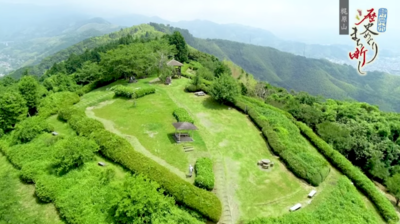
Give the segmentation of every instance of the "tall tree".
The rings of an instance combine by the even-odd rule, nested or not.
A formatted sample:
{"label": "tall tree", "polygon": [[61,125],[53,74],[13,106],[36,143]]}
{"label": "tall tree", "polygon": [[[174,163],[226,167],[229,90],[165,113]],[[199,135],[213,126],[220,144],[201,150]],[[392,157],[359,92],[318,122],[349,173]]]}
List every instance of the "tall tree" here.
{"label": "tall tree", "polygon": [[233,102],[235,97],[237,97],[240,93],[240,88],[238,84],[235,79],[231,76],[226,74],[222,74],[219,78],[215,79],[210,89],[210,95],[214,97],[214,99],[222,103],[231,102]]}
{"label": "tall tree", "polygon": [[183,63],[188,61],[188,48],[185,41],[184,37],[182,36],[180,32],[176,31],[169,37],[169,43],[176,46],[177,52],[175,55],[175,59]]}
{"label": "tall tree", "polygon": [[25,76],[23,77],[22,77],[18,84],[18,87],[20,92],[22,96],[25,100],[28,108],[31,115],[36,113],[37,109],[36,109],[38,105],[40,97],[40,86],[37,80],[32,76]]}
{"label": "tall tree", "polygon": [[26,102],[22,96],[16,91],[7,91],[7,92],[0,94],[0,129],[1,129],[5,132],[6,132],[13,129],[14,125],[25,118],[27,114],[28,108],[27,110]]}

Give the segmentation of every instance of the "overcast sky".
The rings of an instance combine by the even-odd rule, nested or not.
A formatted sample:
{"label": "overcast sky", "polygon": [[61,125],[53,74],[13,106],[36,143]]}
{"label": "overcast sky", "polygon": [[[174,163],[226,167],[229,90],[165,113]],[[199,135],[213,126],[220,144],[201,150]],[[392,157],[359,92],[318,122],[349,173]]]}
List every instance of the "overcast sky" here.
{"label": "overcast sky", "polygon": [[[104,17],[134,13],[149,16],[157,16],[170,21],[191,20],[199,19],[208,20],[219,23],[236,23],[266,29],[272,32],[281,38],[301,40],[307,42],[312,42],[330,44],[335,43],[352,44],[348,36],[339,36],[339,0],[245,0],[164,0],[52,0],[0,0],[0,2],[21,3],[39,4],[44,6],[53,5],[61,6],[66,5],[95,15]],[[388,8],[388,25],[386,33],[382,34],[379,38],[386,42],[397,40],[400,35],[400,0],[350,0],[350,22],[354,22],[357,8],[364,11],[373,7],[377,10],[380,8]],[[397,20],[399,24],[395,23]]]}

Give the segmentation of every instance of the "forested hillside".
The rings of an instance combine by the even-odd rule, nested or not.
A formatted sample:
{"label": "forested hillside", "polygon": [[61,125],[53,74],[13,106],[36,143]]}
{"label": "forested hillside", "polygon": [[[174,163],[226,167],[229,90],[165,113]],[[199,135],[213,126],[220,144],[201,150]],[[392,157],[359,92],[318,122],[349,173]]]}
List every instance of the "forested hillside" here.
{"label": "forested hillside", "polygon": [[386,111],[400,111],[400,98],[396,96],[400,93],[400,77],[386,74],[381,72],[368,72],[368,76],[360,76],[354,68],[348,65],[338,65],[325,60],[311,59],[279,51],[269,47],[264,47],[223,40],[211,39],[206,40],[193,37],[187,30],[151,23],[158,30],[171,33],[174,29],[180,31],[189,45],[199,50],[213,55],[221,59],[225,59],[230,60],[237,64],[260,80],[285,88],[288,90],[305,91],[313,95],[321,95],[328,98],[341,99],[341,100],[349,98],[379,106],[382,109]]}
{"label": "forested hillside", "polygon": [[[41,202],[54,203],[61,217],[68,223],[202,223],[207,221],[232,220],[247,223],[281,223],[291,219],[295,223],[379,223],[379,218],[393,224],[399,219],[394,207],[371,180],[380,181],[399,201],[400,157],[400,114],[379,111],[378,107],[365,103],[327,99],[302,92],[288,91],[272,84],[254,80],[252,74],[230,62],[220,60],[216,57],[186,45],[184,37],[179,31],[168,34],[157,31],[151,25],[141,25],[104,36],[88,39],[56,54],[29,70],[23,69],[13,75],[20,80],[7,77],[0,80],[0,150],[19,171],[22,182],[35,184],[35,194]],[[196,149],[190,158],[171,137],[173,116],[176,120],[194,123],[203,129],[192,135]],[[183,168],[204,156],[211,158],[205,164],[196,166],[196,179],[194,184],[184,178]],[[163,85],[173,70],[166,64],[173,58],[183,63],[181,75],[187,78],[175,78],[172,85]],[[286,214],[290,204],[299,201],[310,204],[294,216]],[[258,160],[267,155],[276,163],[266,171],[256,166]],[[307,198],[308,192],[317,187],[319,192],[315,201]],[[278,54],[274,63],[291,63],[286,57],[279,58],[280,51],[272,50]],[[311,66],[326,65],[323,61],[302,59]],[[87,108],[100,103],[108,109],[93,111]],[[189,92],[205,91],[209,96],[197,97]],[[107,160],[107,167],[97,166],[97,160]],[[14,222],[13,217],[7,216],[7,222]],[[215,40],[215,47],[225,54]],[[133,77],[139,82],[127,83]],[[287,76],[275,76],[277,81]],[[212,170],[210,160],[217,168]],[[79,102],[86,97],[91,100]],[[226,121],[223,126],[218,120]]]}

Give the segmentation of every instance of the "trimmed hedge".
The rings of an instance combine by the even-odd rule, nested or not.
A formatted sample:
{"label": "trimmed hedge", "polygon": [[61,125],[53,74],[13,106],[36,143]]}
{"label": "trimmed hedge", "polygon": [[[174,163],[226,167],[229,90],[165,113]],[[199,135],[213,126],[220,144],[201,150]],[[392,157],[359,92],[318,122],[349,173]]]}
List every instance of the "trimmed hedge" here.
{"label": "trimmed hedge", "polygon": [[287,115],[283,113],[278,109],[273,109],[258,100],[249,100],[246,98],[237,98],[235,101],[235,106],[240,110],[246,112],[256,125],[262,132],[274,152],[279,155],[288,168],[290,170],[298,177],[305,180],[313,186],[317,186],[324,181],[330,171],[329,164],[319,155],[310,151],[307,146],[307,141],[302,136],[299,130]]}
{"label": "trimmed hedge", "polygon": [[132,98],[139,98],[144,96],[147,95],[155,93],[155,88],[153,87],[145,87],[147,88],[142,88],[134,91],[134,96],[133,94]]}
{"label": "trimmed hedge", "polygon": [[318,136],[305,124],[301,122],[295,122],[301,131],[329,161],[351,180],[353,181],[354,185],[362,191],[375,205],[382,217],[387,221],[391,223],[396,223],[399,219],[393,206],[383,193],[381,193],[368,177],[363,173],[348,160],[339,152],[335,150]]}
{"label": "trimmed hedge", "polygon": [[193,124],[194,122],[194,120],[184,108],[179,108],[175,110],[174,110],[173,114],[177,121],[180,122],[189,122]]}
{"label": "trimmed hedge", "polygon": [[120,85],[116,85],[110,88],[110,90],[114,92],[116,97],[120,97],[131,98],[133,97],[134,93],[133,89],[126,86]]}
{"label": "trimmed hedge", "polygon": [[110,88],[110,90],[114,92],[116,97],[135,98],[139,98],[149,94],[155,93],[155,88],[153,87],[148,87],[135,90],[129,87],[121,85],[117,85]]}
{"label": "trimmed hedge", "polygon": [[196,175],[194,184],[198,187],[211,191],[214,187],[214,181],[213,164],[212,160],[209,158],[201,158],[196,161],[195,168]]}
{"label": "trimmed hedge", "polygon": [[105,130],[104,127],[100,127],[99,125],[93,125],[93,130],[89,131],[89,128],[81,128],[82,125],[76,123],[88,124],[92,123],[92,119],[85,117],[77,110],[66,109],[66,111],[61,111],[60,119],[67,119],[69,124],[81,135],[87,136],[94,140],[100,147],[100,151],[103,155],[120,164],[135,173],[141,173],[160,184],[166,191],[174,197],[177,202],[183,204],[196,211],[213,221],[217,222],[221,216],[222,208],[221,203],[215,195],[202,189],[196,187],[172,173],[169,170],[155,162],[149,158],[134,150],[128,141],[123,138]]}

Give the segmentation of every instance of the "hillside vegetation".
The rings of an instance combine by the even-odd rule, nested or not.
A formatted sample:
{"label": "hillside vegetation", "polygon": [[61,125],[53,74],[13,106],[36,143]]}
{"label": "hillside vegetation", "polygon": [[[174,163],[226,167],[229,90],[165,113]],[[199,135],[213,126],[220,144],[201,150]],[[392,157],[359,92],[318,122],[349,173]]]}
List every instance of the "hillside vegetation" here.
{"label": "hillside vegetation", "polygon": [[[37,68],[35,77],[24,71],[19,81],[8,78],[0,80],[0,149],[14,166],[21,170],[20,176],[23,181],[35,184],[35,191],[40,201],[54,204],[67,223],[195,223],[209,221],[249,221],[255,218],[268,218],[257,222],[270,221],[277,224],[286,220],[288,208],[295,202],[309,203],[303,211],[295,214],[296,220],[316,223],[328,220],[334,222],[375,223],[379,219],[367,211],[367,204],[362,201],[356,187],[369,198],[383,219],[391,224],[399,220],[395,209],[385,197],[361,171],[350,162],[360,166],[369,176],[385,183],[397,174],[399,126],[398,114],[381,112],[377,107],[364,103],[327,100],[304,93],[290,92],[263,82],[256,82],[251,75],[233,64],[187,46],[183,37],[179,32],[165,35],[147,24],[120,31],[120,37],[111,41],[113,34],[89,40],[69,49],[76,54],[59,53],[54,64],[46,71],[45,62]],[[188,156],[170,136],[174,131],[171,125],[176,119],[192,122],[200,127],[193,144],[198,151]],[[199,188],[181,174],[187,164],[204,157],[209,158],[207,166],[203,171],[196,166],[196,172],[207,181],[200,184],[198,177],[196,185],[210,190],[216,185],[214,192]],[[171,75],[171,70],[165,63],[172,58],[178,59],[183,63],[182,76],[189,78],[173,79],[173,85],[162,85],[165,78]],[[264,171],[255,164],[266,155],[277,165]],[[321,194],[311,201],[306,200],[307,192],[317,186]],[[184,92],[202,90],[210,95],[202,98]],[[331,169],[328,160],[353,182],[353,187],[346,178]],[[91,108],[86,113],[82,109],[110,99],[97,109]],[[231,107],[247,113],[258,129],[241,113]],[[86,96],[97,96],[89,101],[77,103]],[[107,161],[108,167],[98,166],[96,161]],[[137,83],[126,84],[131,77],[139,79]],[[80,46],[92,46],[86,50],[78,50]],[[364,214],[359,220],[351,214]],[[211,169],[212,164],[215,174],[214,184]],[[349,135],[351,141],[341,145]],[[259,132],[268,140],[266,145]],[[301,183],[296,177],[307,181]],[[343,215],[333,217],[336,212]],[[58,120],[51,116],[58,114]]]}
{"label": "hillside vegetation", "polygon": [[205,39],[194,38],[187,30],[151,23],[157,30],[169,33],[177,30],[182,33],[189,45],[203,52],[214,55],[220,59],[226,59],[232,61],[253,75],[257,79],[290,90],[301,91],[305,91],[313,95],[321,95],[328,98],[339,99],[341,100],[349,98],[379,106],[382,109],[386,111],[400,111],[400,100],[397,96],[399,93],[400,77],[379,72],[368,72],[368,76],[361,76],[357,73],[356,69],[349,65],[341,65],[332,63],[326,60],[318,59],[312,59],[283,52],[270,47],[265,47],[224,40],[214,39]]}

